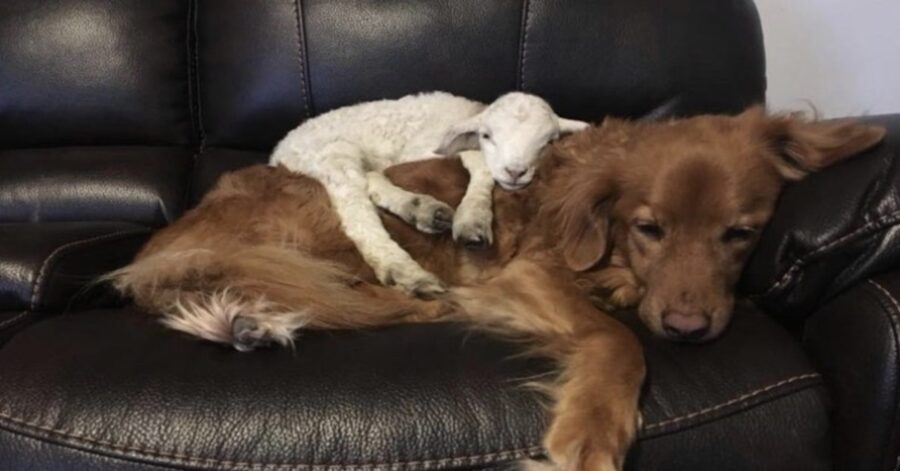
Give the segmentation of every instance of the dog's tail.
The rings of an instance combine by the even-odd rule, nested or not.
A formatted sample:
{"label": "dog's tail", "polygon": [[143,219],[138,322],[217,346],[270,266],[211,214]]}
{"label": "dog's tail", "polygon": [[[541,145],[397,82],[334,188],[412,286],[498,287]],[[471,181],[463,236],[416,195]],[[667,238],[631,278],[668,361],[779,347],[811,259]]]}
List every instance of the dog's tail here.
{"label": "dog's tail", "polygon": [[139,258],[133,263],[106,276],[118,291],[133,298],[138,305],[163,316],[163,323],[170,327],[208,340],[231,344],[241,350],[271,341],[284,345],[292,344],[295,331],[301,328],[348,328],[395,323],[421,316],[426,303],[410,299],[393,290],[363,283],[333,263],[290,248],[272,245],[162,250]]}

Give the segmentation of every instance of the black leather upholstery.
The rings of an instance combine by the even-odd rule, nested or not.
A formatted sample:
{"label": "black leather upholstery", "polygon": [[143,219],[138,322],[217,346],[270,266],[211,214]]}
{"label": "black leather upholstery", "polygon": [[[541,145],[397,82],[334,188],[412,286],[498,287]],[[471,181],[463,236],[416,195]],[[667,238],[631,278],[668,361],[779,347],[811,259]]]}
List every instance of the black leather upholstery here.
{"label": "black leather upholstery", "polygon": [[[128,263],[136,251],[149,238],[150,230],[144,227],[126,223],[96,222],[78,223],[0,224],[0,311],[26,311],[35,312],[49,310],[60,311],[68,309],[71,303],[86,303],[89,299],[82,289],[99,276]],[[78,293],[78,299],[72,299]]]}
{"label": "black leather upholstery", "polygon": [[664,103],[671,103],[673,115],[702,112],[737,112],[750,103],[763,101],[765,84],[762,42],[756,9],[746,0],[638,1],[571,2],[564,7],[549,1],[419,0],[305,0],[200,0],[197,18],[197,56],[203,131],[206,145],[269,150],[286,132],[308,117],[351,103],[439,88],[486,101],[514,88],[530,91],[548,98],[561,114],[595,121],[609,114],[638,117]]}
{"label": "black leather upholstery", "polygon": [[157,147],[127,146],[107,146],[103,147],[71,147],[36,149],[0,150],[0,223],[30,222],[126,221],[153,227],[161,226],[175,219],[183,210],[185,188],[189,181],[192,168],[192,154],[188,149]]}
{"label": "black leather upholstery", "polygon": [[[543,361],[514,357],[515,348],[450,325],[416,325],[365,332],[311,332],[298,339],[295,350],[268,350],[251,355],[170,333],[143,314],[128,310],[87,312],[49,319],[19,333],[0,352],[0,378],[7,387],[0,389],[0,451],[17,457],[25,435],[45,441],[56,455],[61,446],[154,463],[203,468],[284,465],[286,469],[300,469],[302,464],[360,467],[367,463],[412,470],[433,467],[477,467],[539,455],[545,411],[537,395],[517,384],[548,370]],[[632,314],[621,315],[639,333],[646,346],[650,375],[643,401],[644,432],[631,460],[642,469],[659,469],[651,463],[667,463],[675,469],[715,469],[739,459],[751,469],[789,469],[798,461],[808,470],[828,468],[827,410],[821,381],[793,339],[771,321],[751,309],[739,312],[734,326],[722,340],[707,346],[682,346],[651,338]],[[772,453],[756,454],[755,446],[767,445]],[[117,469],[98,462],[95,469]],[[684,453],[695,446],[700,454]]]}
{"label": "black leather upholstery", "polygon": [[[608,114],[631,116],[732,112],[764,99],[765,79],[760,25],[751,0],[521,0],[121,0],[0,1],[0,471],[34,469],[97,470],[217,469],[330,471],[373,469],[365,464],[392,464],[392,469],[507,468],[512,460],[538,454],[544,418],[538,395],[516,386],[516,380],[547,370],[543,362],[512,357],[515,348],[448,325],[412,326],[368,332],[318,332],[299,338],[296,351],[274,350],[245,355],[178,335],[102,292],[84,292],[88,279],[125,263],[149,233],[197,202],[222,172],[264,160],[276,140],[304,119],[348,103],[439,88],[485,100],[515,88],[542,94],[565,116],[597,120]],[[804,346],[768,317],[743,306],[725,337],[709,346],[680,346],[652,339],[632,315],[621,316],[644,340],[650,374],[643,399],[644,429],[627,462],[630,469],[893,469],[897,462],[898,424],[896,272],[866,281],[875,271],[896,271],[898,117],[876,117],[890,126],[888,141],[864,157],[790,187],[747,272],[743,286],[769,312],[805,331]]]}
{"label": "black leather upholstery", "polygon": [[885,141],[862,156],[856,157],[788,187],[745,272],[743,289],[767,310],[797,322],[824,301],[876,273],[896,267],[900,254],[900,171],[900,115],[868,117],[866,121],[884,126],[889,130]]}
{"label": "black leather upholstery", "polygon": [[0,2],[0,127],[0,148],[35,147],[64,145],[167,144],[187,144],[193,140],[188,95],[187,39],[188,2],[179,0],[58,0],[50,2],[11,0]]}
{"label": "black leather upholstery", "polygon": [[828,385],[835,405],[833,421],[834,439],[834,462],[837,469],[876,469],[895,470],[900,463],[900,420],[897,415],[900,410],[900,300],[900,272],[894,271],[867,280],[837,297],[812,316],[805,326],[804,344]]}

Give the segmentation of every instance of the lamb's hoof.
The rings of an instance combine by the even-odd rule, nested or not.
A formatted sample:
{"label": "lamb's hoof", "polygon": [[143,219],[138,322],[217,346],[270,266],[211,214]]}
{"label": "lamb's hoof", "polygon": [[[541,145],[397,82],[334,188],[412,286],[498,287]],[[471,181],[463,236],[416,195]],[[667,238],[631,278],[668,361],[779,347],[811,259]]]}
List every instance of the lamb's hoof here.
{"label": "lamb's hoof", "polygon": [[452,208],[447,206],[445,207],[438,207],[432,215],[431,222],[431,228],[437,233],[443,233],[451,230],[453,221],[454,214]]}
{"label": "lamb's hoof", "polygon": [[256,321],[251,318],[242,316],[236,316],[232,323],[232,344],[235,349],[241,352],[249,352],[257,348],[270,346],[273,342],[266,329],[260,327]]}
{"label": "lamb's hoof", "polygon": [[427,195],[417,196],[410,204],[412,209],[408,213],[407,222],[414,225],[420,231],[425,233],[434,234],[443,233],[448,231],[452,228],[454,215],[454,210],[448,205]]}
{"label": "lamb's hoof", "polygon": [[492,243],[492,233],[489,226],[479,222],[467,224],[454,224],[454,239],[457,243],[470,250],[484,250],[490,247]]}
{"label": "lamb's hoof", "polygon": [[484,236],[480,235],[475,235],[468,238],[462,238],[458,241],[467,249],[472,250],[483,250],[489,247],[491,245],[488,241]]}
{"label": "lamb's hoof", "polygon": [[413,296],[424,299],[432,299],[437,296],[446,292],[446,288],[442,282],[434,275],[422,269],[417,265],[397,267],[396,266],[388,269],[382,283],[389,286],[394,286]]}

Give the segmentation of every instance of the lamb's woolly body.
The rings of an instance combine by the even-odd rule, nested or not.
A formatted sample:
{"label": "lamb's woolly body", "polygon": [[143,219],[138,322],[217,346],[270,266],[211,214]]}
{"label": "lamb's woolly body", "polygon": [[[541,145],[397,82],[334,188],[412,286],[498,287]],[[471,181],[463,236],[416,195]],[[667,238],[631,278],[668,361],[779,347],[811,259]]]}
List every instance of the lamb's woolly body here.
{"label": "lamb's woolly body", "polygon": [[[397,215],[423,232],[436,233],[452,228],[454,240],[482,246],[493,243],[491,195],[495,179],[507,188],[520,188],[531,180],[542,148],[560,133],[582,128],[588,124],[558,118],[547,103],[535,96],[517,92],[509,93],[488,105],[442,92],[429,92],[391,100],[374,101],[337,109],[307,121],[291,131],[275,148],[269,163],[316,179],[325,187],[344,230],[383,283],[393,284],[410,293],[433,294],[444,291],[441,281],[418,264],[391,238],[379,221],[376,206]],[[401,190],[382,177],[381,172],[392,165],[459,153],[471,177],[465,197],[453,216],[453,209],[432,197]]]}
{"label": "lamb's woolly body", "polygon": [[341,108],[326,113],[307,121],[288,133],[275,149],[270,160],[271,165],[283,165],[290,170],[304,174],[325,183],[339,177],[335,170],[333,150],[344,148],[348,144],[353,147],[366,166],[363,171],[381,171],[394,164],[437,157],[436,151],[448,129],[455,124],[476,115],[485,108],[485,104],[442,92],[431,92],[407,96],[396,100],[379,100]]}

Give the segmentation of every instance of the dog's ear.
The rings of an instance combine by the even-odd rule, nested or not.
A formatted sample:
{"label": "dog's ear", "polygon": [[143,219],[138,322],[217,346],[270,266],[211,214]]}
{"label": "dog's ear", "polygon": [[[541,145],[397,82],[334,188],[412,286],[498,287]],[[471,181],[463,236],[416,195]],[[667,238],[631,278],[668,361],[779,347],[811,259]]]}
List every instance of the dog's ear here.
{"label": "dog's ear", "polygon": [[775,167],[784,178],[791,180],[798,180],[810,173],[817,171],[866,150],[880,142],[886,133],[883,127],[863,124],[853,119],[847,119],[823,121],[808,120],[799,113],[781,115],[765,116],[762,108],[756,107],[744,113],[751,119],[761,119],[764,136],[775,155]]}
{"label": "dog's ear", "polygon": [[475,150],[479,149],[478,132],[481,122],[481,115],[480,113],[452,126],[445,132],[440,145],[434,152],[440,155],[454,155],[467,150]]}
{"label": "dog's ear", "polygon": [[558,230],[560,247],[566,266],[575,271],[586,271],[602,260],[607,253],[611,214],[615,190],[611,179],[602,173],[601,169],[578,169],[576,164],[571,168],[561,169],[556,177],[560,179],[552,183],[548,197],[542,209]]}

